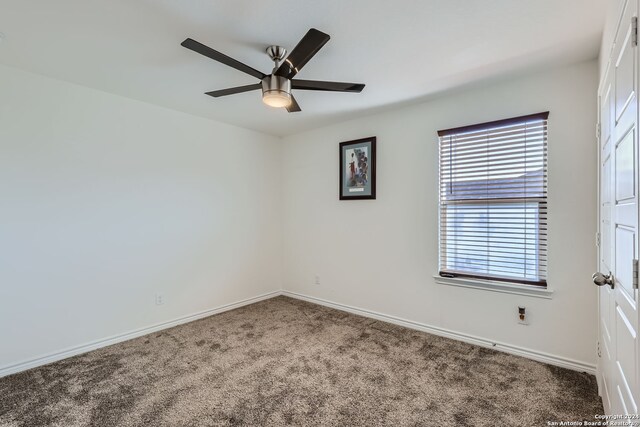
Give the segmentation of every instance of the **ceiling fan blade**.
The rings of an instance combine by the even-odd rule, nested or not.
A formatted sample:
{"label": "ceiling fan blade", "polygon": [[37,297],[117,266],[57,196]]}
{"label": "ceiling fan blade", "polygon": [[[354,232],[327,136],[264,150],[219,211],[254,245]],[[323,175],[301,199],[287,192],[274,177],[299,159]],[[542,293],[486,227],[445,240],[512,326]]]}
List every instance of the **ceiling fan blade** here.
{"label": "ceiling fan blade", "polygon": [[287,107],[286,108],[289,113],[302,111],[301,110],[301,109],[294,97],[295,96],[291,95],[291,104]]}
{"label": "ceiling fan blade", "polygon": [[261,83],[254,84],[236,87],[230,88],[214,91],[206,92],[206,96],[207,95],[214,97],[220,97],[234,94],[241,93],[254,90],[261,89],[262,86]]}
{"label": "ceiling fan blade", "polygon": [[290,79],[295,76],[310,59],[329,41],[330,37],[331,36],[313,28],[311,28],[294,48],[286,59],[282,63],[275,74],[282,77],[285,77]]}
{"label": "ceiling fan blade", "polygon": [[307,90],[325,91],[348,92],[353,92],[358,93],[362,91],[366,84],[347,83],[341,82],[315,81],[311,80],[292,80],[292,89]]}
{"label": "ceiling fan blade", "polygon": [[196,41],[190,38],[188,38],[182,42],[181,45],[191,50],[201,54],[226,65],[253,76],[259,79],[263,79],[266,75],[257,70],[207,46]]}

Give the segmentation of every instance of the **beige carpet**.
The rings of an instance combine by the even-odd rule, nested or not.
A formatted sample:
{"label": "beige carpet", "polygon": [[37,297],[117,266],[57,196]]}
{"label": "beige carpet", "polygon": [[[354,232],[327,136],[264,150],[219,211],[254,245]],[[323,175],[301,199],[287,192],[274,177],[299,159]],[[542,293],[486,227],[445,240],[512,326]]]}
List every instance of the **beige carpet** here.
{"label": "beige carpet", "polygon": [[548,421],[594,420],[592,415],[603,412],[593,376],[567,370],[284,297],[279,297],[0,379],[0,426],[237,426],[546,426]]}

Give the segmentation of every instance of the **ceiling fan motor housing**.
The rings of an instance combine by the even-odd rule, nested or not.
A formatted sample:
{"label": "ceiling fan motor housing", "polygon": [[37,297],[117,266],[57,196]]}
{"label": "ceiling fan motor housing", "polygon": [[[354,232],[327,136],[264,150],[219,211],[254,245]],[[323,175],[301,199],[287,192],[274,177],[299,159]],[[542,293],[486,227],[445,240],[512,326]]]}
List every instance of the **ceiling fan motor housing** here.
{"label": "ceiling fan motor housing", "polygon": [[266,48],[268,56],[276,63],[272,74],[264,77],[262,80],[262,87],[263,95],[271,93],[290,94],[291,88],[291,80],[274,74],[278,68],[279,64],[284,58],[287,52],[286,49],[280,46],[273,45]]}
{"label": "ceiling fan motor housing", "polygon": [[291,80],[284,77],[278,76],[271,74],[262,79],[262,87],[263,95],[274,92],[281,93],[285,93],[290,94],[291,90]]}
{"label": "ceiling fan motor housing", "polygon": [[283,77],[272,74],[268,76],[265,76],[262,80],[262,96],[263,102],[269,106],[278,108],[283,107],[287,107],[292,104],[291,87],[291,80]]}

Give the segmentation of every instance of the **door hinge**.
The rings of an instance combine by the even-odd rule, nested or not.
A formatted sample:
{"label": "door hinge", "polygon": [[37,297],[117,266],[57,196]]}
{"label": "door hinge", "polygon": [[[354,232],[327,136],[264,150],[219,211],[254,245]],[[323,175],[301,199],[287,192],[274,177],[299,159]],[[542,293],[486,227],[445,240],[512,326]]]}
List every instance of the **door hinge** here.
{"label": "door hinge", "polygon": [[601,356],[601,352],[600,343],[598,340],[597,345],[597,355],[600,359]]}
{"label": "door hinge", "polygon": [[639,283],[639,261],[638,259],[634,259],[632,260],[633,266],[633,276],[632,274],[633,282],[633,287],[634,289],[638,289]]}
{"label": "door hinge", "polygon": [[598,123],[596,125],[596,139],[600,140],[601,134],[601,125],[602,124]]}
{"label": "door hinge", "polygon": [[634,46],[634,47],[638,45],[638,17],[634,16],[633,18],[632,16],[632,46]]}
{"label": "door hinge", "polygon": [[601,234],[598,232],[597,231],[595,238],[596,242],[596,246],[599,247],[600,247],[601,243]]}

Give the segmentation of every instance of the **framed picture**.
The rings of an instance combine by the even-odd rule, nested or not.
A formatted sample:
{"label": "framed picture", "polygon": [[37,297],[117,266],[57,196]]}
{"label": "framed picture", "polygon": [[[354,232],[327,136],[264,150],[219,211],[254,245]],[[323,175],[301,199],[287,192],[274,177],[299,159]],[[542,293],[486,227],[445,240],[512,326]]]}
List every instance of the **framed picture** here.
{"label": "framed picture", "polygon": [[339,144],[340,156],[340,179],[339,200],[376,199],[376,136],[356,140],[343,142]]}

